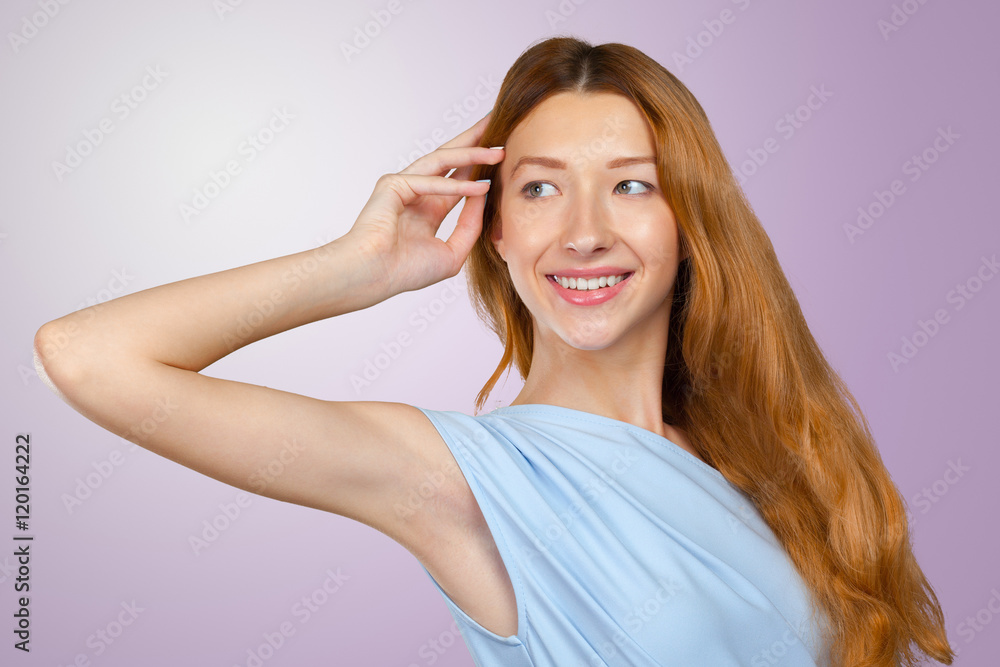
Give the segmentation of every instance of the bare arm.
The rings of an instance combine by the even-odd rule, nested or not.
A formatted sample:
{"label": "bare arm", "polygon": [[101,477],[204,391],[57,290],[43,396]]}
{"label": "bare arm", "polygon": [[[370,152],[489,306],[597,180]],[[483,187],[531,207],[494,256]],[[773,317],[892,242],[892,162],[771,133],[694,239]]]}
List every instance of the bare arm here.
{"label": "bare arm", "polygon": [[[350,233],[319,248],[149,289],[67,315],[42,326],[34,341],[41,369],[68,403],[92,421],[156,453],[238,488],[358,519],[405,543],[415,528],[398,509],[425,474],[450,466],[450,456],[427,419],[411,406],[395,403],[323,401],[263,387],[204,376],[199,371],[243,345],[310,322],[369,307],[403,291],[418,289],[458,273],[481,228],[483,184],[463,180],[472,163],[498,161],[501,152],[475,147],[485,125],[483,121],[400,173],[382,177]],[[454,233],[446,242],[434,236],[445,215],[464,196],[469,196]],[[284,471],[276,477],[262,477],[258,471],[279,460]],[[457,170],[451,178],[443,177],[453,166]]]}

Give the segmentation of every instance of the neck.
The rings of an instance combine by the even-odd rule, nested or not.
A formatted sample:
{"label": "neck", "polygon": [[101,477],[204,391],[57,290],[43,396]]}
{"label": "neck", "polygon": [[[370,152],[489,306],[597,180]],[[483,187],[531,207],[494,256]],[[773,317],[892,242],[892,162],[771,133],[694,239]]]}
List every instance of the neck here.
{"label": "neck", "polygon": [[539,332],[536,326],[531,367],[523,388],[511,405],[546,404],[575,409],[627,422],[661,435],[667,434],[662,415],[662,390],[663,368],[666,352],[667,328],[665,323],[646,335],[634,335],[602,350],[582,350],[572,347],[552,332]]}

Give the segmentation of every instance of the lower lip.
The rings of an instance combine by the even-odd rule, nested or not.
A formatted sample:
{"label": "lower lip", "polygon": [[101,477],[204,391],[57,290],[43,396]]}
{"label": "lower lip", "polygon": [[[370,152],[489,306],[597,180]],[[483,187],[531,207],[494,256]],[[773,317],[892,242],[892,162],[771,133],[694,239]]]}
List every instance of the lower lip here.
{"label": "lower lip", "polygon": [[633,274],[629,274],[625,279],[620,281],[613,286],[583,291],[574,289],[564,288],[561,284],[557,283],[553,277],[547,277],[548,281],[554,286],[560,296],[566,301],[575,305],[586,306],[592,306],[601,304],[616,296],[630,280]]}

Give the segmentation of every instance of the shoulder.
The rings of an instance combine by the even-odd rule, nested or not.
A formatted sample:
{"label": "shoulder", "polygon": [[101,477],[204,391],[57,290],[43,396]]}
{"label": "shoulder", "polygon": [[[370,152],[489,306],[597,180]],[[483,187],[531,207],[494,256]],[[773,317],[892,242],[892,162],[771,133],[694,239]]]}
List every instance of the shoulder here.
{"label": "shoulder", "polygon": [[411,552],[456,605],[483,627],[501,636],[508,636],[517,633],[517,606],[512,582],[492,531],[452,448],[462,448],[471,443],[486,443],[490,438],[480,419],[456,412],[444,412],[417,408],[435,431],[436,438],[421,439],[425,459],[429,464],[420,475],[411,480],[411,489],[403,505],[397,509],[405,521],[392,537]]}

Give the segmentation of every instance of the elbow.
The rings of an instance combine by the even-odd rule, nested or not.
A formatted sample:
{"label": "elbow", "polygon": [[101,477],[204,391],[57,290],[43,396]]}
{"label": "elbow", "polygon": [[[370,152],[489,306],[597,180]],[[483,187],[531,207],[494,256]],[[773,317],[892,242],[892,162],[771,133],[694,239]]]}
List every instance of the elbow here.
{"label": "elbow", "polygon": [[73,370],[71,343],[75,335],[79,334],[79,326],[71,321],[67,323],[62,320],[54,320],[43,325],[35,334],[33,344],[33,353],[35,369],[39,379],[63,400],[67,402],[67,390],[73,383],[73,378],[80,374]]}

